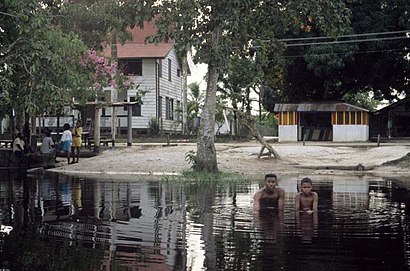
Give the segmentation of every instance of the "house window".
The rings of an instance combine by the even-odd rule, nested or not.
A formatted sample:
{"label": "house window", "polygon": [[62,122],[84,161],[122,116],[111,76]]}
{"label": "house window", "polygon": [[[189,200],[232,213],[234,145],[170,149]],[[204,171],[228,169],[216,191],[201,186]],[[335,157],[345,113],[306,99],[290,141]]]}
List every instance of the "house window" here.
{"label": "house window", "polygon": [[166,119],[168,120],[172,120],[174,119],[173,114],[173,108],[174,110],[173,103],[173,99],[171,98],[166,97]]}
{"label": "house window", "polygon": [[162,59],[159,59],[158,62],[158,75],[161,79],[162,75]]}
{"label": "house window", "polygon": [[171,59],[168,59],[168,80],[171,81],[171,75],[172,67],[172,63]]}
{"label": "house window", "polygon": [[176,103],[176,120],[179,121],[181,120],[181,114],[182,110],[181,106],[181,102],[177,100]]}
{"label": "house window", "polygon": [[118,66],[120,71],[121,71],[127,76],[142,76],[142,59],[119,59],[118,62]]}
{"label": "house window", "polygon": [[162,118],[162,98],[163,97],[159,96],[158,101],[158,111],[157,113],[159,118]]}
{"label": "house window", "polygon": [[[141,116],[141,104],[139,103],[137,104],[133,104],[132,107],[132,116]],[[136,98],[134,97],[130,97],[130,102],[135,102],[136,100]]]}
{"label": "house window", "polygon": [[181,70],[179,69],[177,69],[177,76],[180,77],[181,77]]}

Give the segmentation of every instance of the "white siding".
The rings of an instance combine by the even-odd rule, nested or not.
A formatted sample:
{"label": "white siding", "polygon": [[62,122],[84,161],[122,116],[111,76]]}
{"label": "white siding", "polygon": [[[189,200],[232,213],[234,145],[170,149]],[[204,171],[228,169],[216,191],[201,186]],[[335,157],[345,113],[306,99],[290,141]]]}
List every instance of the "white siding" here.
{"label": "white siding", "polygon": [[333,125],[333,141],[336,142],[367,141],[369,138],[369,126],[367,125]]}
{"label": "white siding", "polygon": [[[177,101],[182,101],[182,77],[177,77],[177,69],[180,69],[175,50],[173,48],[166,58],[162,60],[162,77],[158,79],[160,79],[160,96],[162,96],[162,121],[163,129],[167,131],[181,131],[182,127],[179,124],[176,128],[176,115],[175,113]],[[167,97],[173,99],[174,116],[174,120],[166,120],[166,104],[165,102]],[[168,80],[168,67],[169,63],[168,59],[172,60],[171,61],[171,81]]]}
{"label": "white siding", "polygon": [[297,130],[297,125],[279,125],[279,129],[278,134],[280,143],[281,142],[295,142],[299,139],[297,139],[297,134],[298,128]]}
{"label": "white siding", "polygon": [[[175,111],[177,107],[177,101],[182,102],[182,77],[177,77],[177,69],[180,69],[175,50],[173,48],[164,60],[162,60],[162,77],[159,80],[159,94],[162,98],[162,122],[162,127],[164,131],[180,132],[182,129],[181,125],[175,126],[176,116]],[[142,76],[135,77],[131,77],[134,82],[139,86],[139,91],[146,91],[146,95],[142,98],[143,103],[141,107],[141,116],[133,116],[132,121],[133,129],[149,129],[148,125],[150,120],[157,117],[157,105],[156,66],[156,61],[161,61],[156,59],[143,59]],[[166,106],[165,103],[166,97],[173,99],[174,105],[174,120],[166,120],[165,115]],[[119,119],[119,123],[121,127],[127,127],[127,112],[121,106],[117,112]],[[118,96],[118,101],[130,101],[130,97],[134,97],[138,89],[132,89],[125,93],[120,93]],[[168,59],[171,59],[172,75],[171,81],[168,80]],[[111,109],[106,109],[106,115],[111,117]],[[109,124],[111,122],[107,121],[105,122]]]}

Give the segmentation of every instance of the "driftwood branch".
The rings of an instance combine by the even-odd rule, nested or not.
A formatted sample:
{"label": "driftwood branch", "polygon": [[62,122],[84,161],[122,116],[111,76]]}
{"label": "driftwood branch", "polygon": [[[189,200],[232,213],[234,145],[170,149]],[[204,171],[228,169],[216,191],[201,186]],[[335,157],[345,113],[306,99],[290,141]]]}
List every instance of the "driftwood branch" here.
{"label": "driftwood branch", "polygon": [[277,151],[268,143],[264,140],[256,126],[256,125],[255,121],[251,120],[247,120],[245,123],[245,125],[252,133],[255,137],[256,139],[262,146],[261,150],[258,156],[259,159],[263,154],[263,150],[264,152],[265,148],[268,150],[268,154],[271,155],[272,155],[277,159],[281,159],[281,158]]}
{"label": "driftwood branch", "polygon": [[264,140],[256,126],[256,122],[254,120],[247,116],[242,112],[238,110],[234,110],[244,119],[244,124],[251,132],[256,139],[262,146],[257,158],[260,158],[263,154],[263,152],[266,148],[268,151],[268,155],[273,155],[275,158],[280,160],[281,158],[277,151],[268,143]]}

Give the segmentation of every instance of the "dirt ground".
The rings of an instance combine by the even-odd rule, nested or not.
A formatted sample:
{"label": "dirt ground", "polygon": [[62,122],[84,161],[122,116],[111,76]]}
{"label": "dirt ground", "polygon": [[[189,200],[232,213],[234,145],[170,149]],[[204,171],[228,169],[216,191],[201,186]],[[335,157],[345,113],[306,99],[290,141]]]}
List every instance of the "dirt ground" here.
{"label": "dirt ground", "polygon": [[[283,175],[327,175],[370,174],[387,177],[405,177],[410,179],[410,142],[384,143],[379,146],[375,143],[354,143],[344,144],[340,143],[308,142],[304,145],[300,142],[294,143],[270,143],[281,156],[280,160],[270,156],[257,157],[262,146],[254,140],[249,142],[221,143],[216,144],[218,167],[220,171],[240,174],[246,176],[260,178],[265,174],[272,172]],[[100,155],[90,158],[81,158],[78,164],[67,165],[66,161],[61,157],[58,167],[50,170],[72,175],[95,176],[110,178],[118,178],[122,176],[136,175],[147,176],[178,175],[185,171],[190,170],[191,166],[184,158],[189,151],[196,151],[196,143],[180,143],[167,145],[150,143],[146,144],[139,143],[129,147],[122,145],[103,150]]]}

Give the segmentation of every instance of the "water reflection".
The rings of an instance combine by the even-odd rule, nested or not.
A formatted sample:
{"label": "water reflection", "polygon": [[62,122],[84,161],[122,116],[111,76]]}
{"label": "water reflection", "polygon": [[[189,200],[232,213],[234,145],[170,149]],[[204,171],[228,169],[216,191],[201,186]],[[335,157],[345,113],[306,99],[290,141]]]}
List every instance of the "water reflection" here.
{"label": "water reflection", "polygon": [[135,179],[124,181],[74,178],[69,176],[47,174],[27,177],[19,174],[2,174],[0,182],[0,221],[2,225],[13,228],[8,235],[0,233],[0,268],[8,268],[12,270],[297,270],[302,266],[307,270],[407,270],[409,266],[410,247],[409,222],[409,198],[407,183],[400,180],[377,179],[368,177],[330,178],[313,178],[315,191],[319,193],[319,212],[314,214],[294,213],[294,198],[299,189],[297,176],[285,176],[280,179],[280,186],[286,190],[284,214],[268,213],[254,214],[252,208],[253,194],[261,187],[259,182],[240,183],[220,182],[147,181]]}

